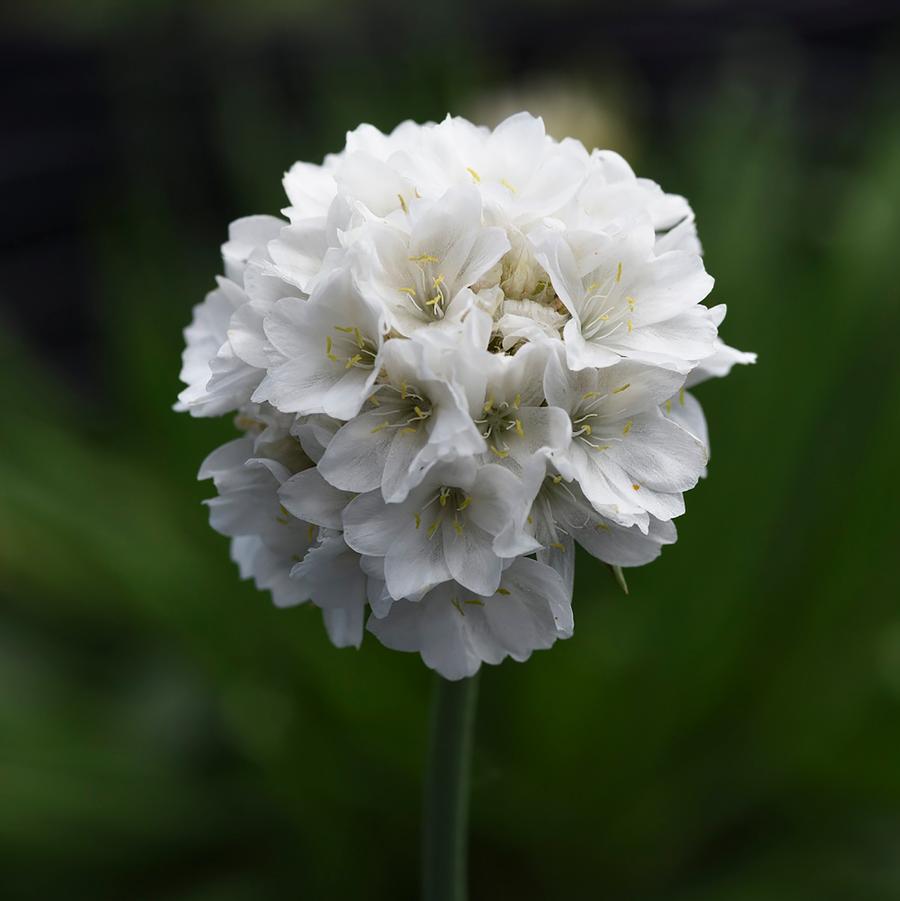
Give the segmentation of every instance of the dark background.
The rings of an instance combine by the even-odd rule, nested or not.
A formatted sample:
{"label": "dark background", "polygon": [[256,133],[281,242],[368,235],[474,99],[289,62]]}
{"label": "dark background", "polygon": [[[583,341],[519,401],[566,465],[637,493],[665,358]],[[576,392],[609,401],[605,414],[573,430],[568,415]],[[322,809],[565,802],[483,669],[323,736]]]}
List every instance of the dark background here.
{"label": "dark background", "polygon": [[634,2],[617,6],[541,0],[418,3],[256,0],[252,3],[86,1],[20,4],[0,17],[0,397],[0,896],[10,898],[203,900],[416,897],[419,799],[430,674],[415,657],[389,652],[369,637],[360,652],[333,650],[313,609],[278,611],[239,578],[199,502],[211,489],[193,479],[201,458],[233,432],[230,423],[174,415],[182,327],[219,270],[218,248],[231,218],[283,207],[279,176],[295,158],[318,160],[361,120],[388,129],[404,118],[437,119],[450,110],[489,124],[522,107],[545,116],[550,132],[623,151],[638,171],[693,201],[730,344],[760,352],[759,364],[699,390],[713,431],[710,479],[690,494],[678,544],[651,566],[631,573],[625,598],[599,563],[579,560],[575,637],[523,665],[509,663],[483,672],[474,779],[471,849],[473,899],[609,898],[648,901],[871,901],[900,898],[900,597],[896,572],[900,426],[900,271],[900,13],[896,4],[867,2]]}

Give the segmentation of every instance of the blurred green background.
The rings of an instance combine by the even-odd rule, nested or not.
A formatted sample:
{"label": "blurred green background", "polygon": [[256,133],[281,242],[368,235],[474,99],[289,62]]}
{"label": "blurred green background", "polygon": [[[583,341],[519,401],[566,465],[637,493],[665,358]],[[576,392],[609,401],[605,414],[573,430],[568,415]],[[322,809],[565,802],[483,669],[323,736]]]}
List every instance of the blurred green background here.
{"label": "blurred green background", "polygon": [[313,609],[278,610],[236,576],[224,539],[209,529],[195,472],[206,452],[232,434],[230,423],[174,415],[182,327],[219,270],[218,246],[231,218],[281,208],[280,173],[295,159],[318,159],[363,119],[381,127],[458,112],[491,124],[516,107],[545,115],[551,130],[624,151],[637,170],[693,201],[730,344],[759,352],[759,364],[699,390],[713,431],[710,478],[689,495],[678,544],[650,567],[629,573],[631,596],[623,597],[602,565],[579,559],[575,637],[523,664],[483,671],[475,763],[471,845],[472,899],[604,898],[649,901],[863,901],[900,898],[900,594],[896,572],[900,398],[900,217],[900,115],[897,56],[900,21],[895,3],[639,3],[624,7],[487,0],[475,6],[346,2],[93,2],[24,4],[5,14],[0,40],[3,92],[0,366],[4,418],[0,454],[0,894],[5,899],[403,899],[417,896],[419,802],[431,676],[416,657],[386,651],[371,636],[359,652],[333,650]]}

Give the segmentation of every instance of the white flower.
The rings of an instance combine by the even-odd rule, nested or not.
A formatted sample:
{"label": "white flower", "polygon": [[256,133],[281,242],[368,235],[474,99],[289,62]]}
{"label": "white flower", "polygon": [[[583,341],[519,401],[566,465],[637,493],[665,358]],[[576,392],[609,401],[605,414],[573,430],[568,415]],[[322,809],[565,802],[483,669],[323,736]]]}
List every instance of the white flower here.
{"label": "white flower", "polygon": [[626,361],[610,367],[572,371],[565,366],[561,354],[551,356],[545,375],[545,392],[549,402],[567,411],[572,422],[573,438],[567,450],[553,455],[554,462],[564,475],[575,479],[594,507],[622,524],[648,527],[650,515],[668,521],[684,511],[682,492],[696,485],[706,461],[706,450],[699,440],[666,418],[658,407],[681,386],[684,377],[670,370]]}
{"label": "white flower", "polygon": [[[485,367],[479,355],[478,336],[472,336],[470,328],[464,327],[458,337],[450,346],[431,340],[420,331],[409,341],[390,340],[385,344],[379,383],[368,399],[368,408],[339,429],[318,464],[327,481],[340,488],[356,492],[368,492],[380,486],[386,501],[402,501],[436,462],[481,453],[486,447],[472,416],[472,405],[480,409],[485,389]],[[468,324],[476,325],[477,317],[471,317]]]}
{"label": "white flower", "polygon": [[345,267],[335,271],[308,300],[286,298],[277,302],[265,320],[265,333],[272,347],[268,373],[252,396],[255,402],[267,401],[281,411],[305,414],[324,413],[339,419],[351,419],[359,410],[378,374],[381,363],[381,351],[385,329],[383,313],[360,294],[351,271]]}
{"label": "white flower", "polygon": [[509,248],[509,241],[501,228],[483,226],[481,197],[474,187],[452,189],[436,201],[414,206],[409,213],[408,232],[383,221],[371,224],[357,236],[358,243],[367,247],[371,263],[361,283],[363,291],[386,309],[392,327],[402,335],[411,336],[417,329],[445,320],[460,319],[469,304],[469,288],[498,263]]}
{"label": "white flower", "polygon": [[361,554],[385,558],[385,581],[392,598],[399,599],[421,593],[440,583],[454,579],[469,590],[481,593],[496,592],[505,560],[535,550],[536,546],[520,528],[510,528],[511,524],[522,523],[530,498],[525,497],[523,484],[507,470],[495,464],[480,465],[472,458],[435,466],[420,485],[401,502],[387,504],[379,490],[359,496],[348,505],[343,514],[344,535],[348,545]]}
{"label": "white flower", "polygon": [[176,409],[189,411],[193,416],[215,416],[234,410],[247,401],[265,373],[267,359],[261,348],[262,318],[274,299],[291,295],[294,291],[267,269],[266,243],[280,232],[284,221],[268,216],[253,216],[235,221],[229,228],[229,240],[221,247],[226,275],[217,279],[218,288],[208,294],[203,303],[195,307],[193,321],[185,330],[186,346],[180,378],[189,386],[179,394]]}
{"label": "white flower", "polygon": [[394,604],[385,618],[371,617],[367,629],[389,648],[420,653],[424,662],[450,680],[474,675],[482,662],[498,664],[507,656],[519,661],[525,661],[534,650],[549,648],[557,639],[570,637],[574,626],[571,608],[571,594],[558,574],[551,568],[528,558],[520,558],[503,573],[502,583],[493,591],[485,594],[469,591],[454,582],[447,582],[430,591],[419,601],[401,601]]}
{"label": "white flower", "polygon": [[611,366],[625,357],[687,373],[701,360],[715,351],[716,325],[710,310],[700,304],[712,288],[713,280],[706,274],[699,256],[674,250],[657,257],[654,250],[655,235],[649,220],[642,220],[620,233],[548,232],[538,243],[537,257],[548,272],[553,285],[572,318],[564,325],[563,334],[569,366],[574,369]]}
{"label": "white flower", "polygon": [[686,200],[635,174],[619,155],[548,137],[541,120],[523,113],[488,131],[457,117],[421,126],[407,121],[387,135],[365,124],[347,135],[346,147],[317,165],[297,162],[284,177],[287,221],[265,216],[237,220],[223,249],[224,273],[187,328],[178,408],[199,417],[232,412],[245,435],[213,452],[200,469],[219,494],[208,502],[212,526],[229,537],[239,570],[284,607],[309,601],[321,608],[328,637],[338,646],[359,646],[366,627],[389,647],[415,652],[448,679],[472,675],[483,662],[520,659],[573,633],[571,602],[576,544],[611,566],[643,566],[677,538],[672,519],[685,511],[683,495],[705,472],[710,437],[700,404],[685,389],[756,358],[726,346],[717,335],[726,307],[703,305],[712,285],[701,260],[694,216]]}

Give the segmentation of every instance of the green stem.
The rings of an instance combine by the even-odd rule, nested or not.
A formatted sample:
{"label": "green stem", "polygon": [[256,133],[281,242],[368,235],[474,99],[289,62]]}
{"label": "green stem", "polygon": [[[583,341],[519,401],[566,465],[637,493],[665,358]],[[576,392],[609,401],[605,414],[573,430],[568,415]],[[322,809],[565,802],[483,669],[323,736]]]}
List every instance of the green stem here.
{"label": "green stem", "polygon": [[429,748],[424,797],[423,861],[423,901],[464,901],[467,897],[467,831],[471,760],[478,681],[477,676],[453,682],[437,676],[432,705]]}

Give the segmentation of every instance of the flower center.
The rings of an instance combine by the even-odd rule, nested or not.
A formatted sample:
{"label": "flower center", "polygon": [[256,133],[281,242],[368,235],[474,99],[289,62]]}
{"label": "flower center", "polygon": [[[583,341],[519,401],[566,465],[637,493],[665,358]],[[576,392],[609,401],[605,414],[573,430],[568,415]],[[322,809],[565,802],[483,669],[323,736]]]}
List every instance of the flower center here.
{"label": "flower center", "polygon": [[371,430],[373,434],[389,428],[398,429],[401,434],[416,434],[423,423],[427,422],[433,415],[433,405],[420,389],[402,381],[397,385],[385,382],[378,387],[387,393],[381,398],[377,394],[370,396],[369,401],[377,410],[376,415],[384,418],[382,422]]}
{"label": "flower center", "polygon": [[357,326],[344,326],[334,325],[333,330],[334,334],[327,334],[325,340],[325,355],[331,362],[343,364],[346,369],[359,368],[372,369],[377,353],[377,345],[360,331]]}
{"label": "flower center", "polygon": [[451,486],[441,486],[437,493],[430,498],[420,511],[414,513],[415,525],[416,529],[422,528],[425,520],[430,517],[431,521],[425,530],[429,539],[433,538],[443,522],[449,517],[454,530],[457,535],[462,535],[465,527],[465,516],[461,515],[470,507],[473,498],[459,488]]}
{"label": "flower center", "polygon": [[497,403],[489,396],[483,407],[483,417],[475,422],[482,427],[481,435],[488,441],[489,448],[494,455],[502,459],[508,457],[510,448],[509,441],[525,435],[524,427],[519,415],[521,399],[518,393],[512,402],[504,401]]}

